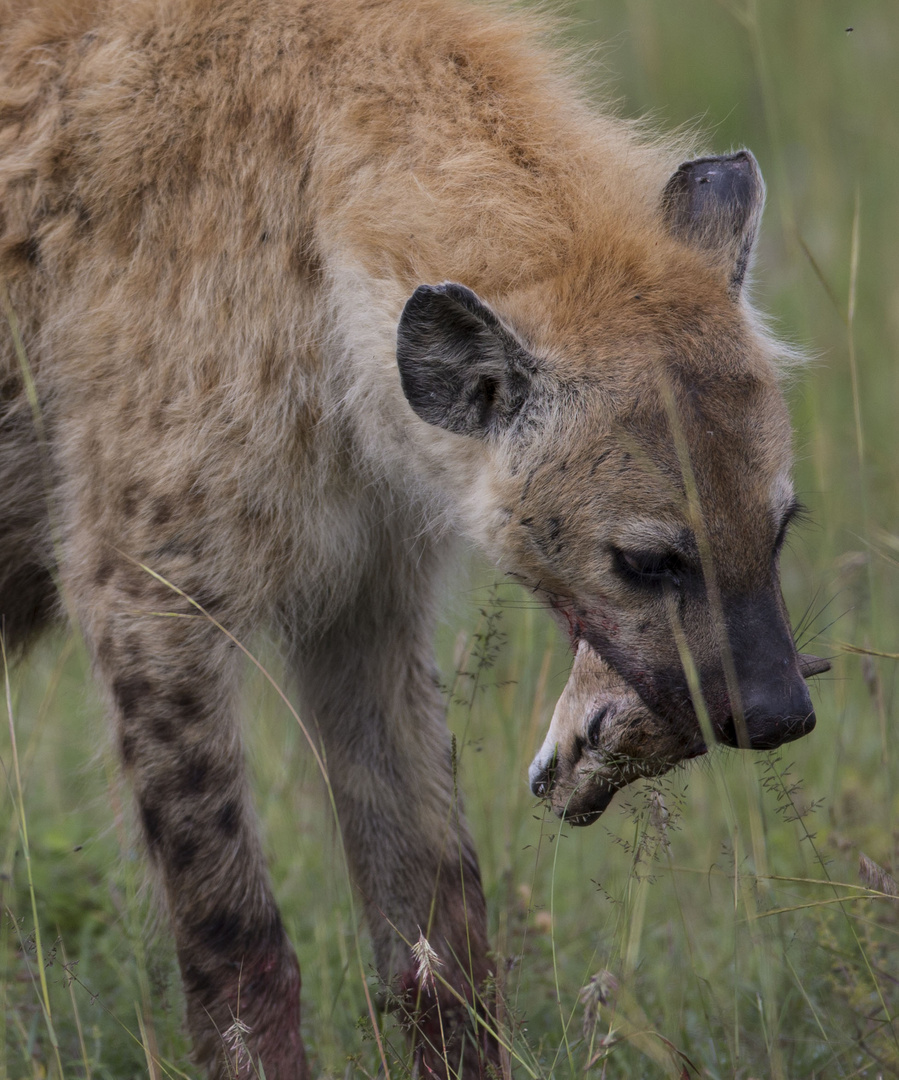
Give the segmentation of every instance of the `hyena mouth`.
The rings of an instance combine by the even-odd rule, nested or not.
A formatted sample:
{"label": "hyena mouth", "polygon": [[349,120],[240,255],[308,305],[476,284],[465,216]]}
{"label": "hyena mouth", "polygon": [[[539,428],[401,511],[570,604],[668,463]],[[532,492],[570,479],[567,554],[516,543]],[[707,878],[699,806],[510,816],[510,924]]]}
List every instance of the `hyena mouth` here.
{"label": "hyena mouth", "polygon": [[[530,769],[530,785],[535,796],[545,801],[559,818],[579,828],[594,823],[608,807],[617,791],[640,779],[658,777],[708,752],[709,747],[700,730],[684,730],[650,710],[633,689],[584,641],[579,646],[571,679],[556,708],[549,734]],[[829,669],[828,661],[800,653],[798,667],[806,680]],[[787,735],[798,738],[813,726],[798,722]],[[730,741],[716,730],[716,743]]]}

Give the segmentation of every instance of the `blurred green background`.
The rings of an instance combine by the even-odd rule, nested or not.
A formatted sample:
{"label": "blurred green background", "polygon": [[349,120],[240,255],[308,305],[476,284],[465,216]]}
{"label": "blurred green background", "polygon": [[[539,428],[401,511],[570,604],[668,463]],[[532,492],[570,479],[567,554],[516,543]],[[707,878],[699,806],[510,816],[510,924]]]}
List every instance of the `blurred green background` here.
{"label": "blurred green background", "polygon": [[[650,116],[661,127],[699,124],[712,151],[750,146],[768,183],[768,201],[755,275],[755,296],[781,333],[812,356],[792,385],[798,492],[812,513],[785,553],[783,584],[803,644],[834,659],[833,673],[816,680],[817,730],[777,755],[719,753],[658,784],[628,790],[589,830],[562,829],[529,795],[525,773],[566,677],[569,660],[549,621],[506,584],[495,587],[476,566],[448,603],[440,647],[469,817],[478,840],[517,1076],[807,1078],[899,1076],[899,900],[889,897],[899,873],[899,747],[895,743],[899,638],[899,121],[899,7],[894,0],[721,0],[588,0],[562,5],[566,40],[589,47],[581,62],[590,83],[628,116]],[[56,1075],[55,1036],[65,1076],[108,1077],[194,1075],[187,1066],[175,967],[164,931],[143,946],[153,910],[123,818],[127,798],[103,743],[103,723],[77,645],[56,637],[12,681],[12,699],[52,1020],[44,1015],[33,981],[39,967],[24,859],[9,787],[0,796],[0,1078]],[[379,1068],[356,959],[359,924],[313,764],[293,721],[260,677],[247,687],[248,734],[278,895],[304,970],[304,1028],[318,1074],[373,1077]],[[383,1031],[403,1077],[403,1043],[387,1021]],[[10,779],[10,735],[3,733],[0,754]],[[375,985],[363,934],[361,968]]]}

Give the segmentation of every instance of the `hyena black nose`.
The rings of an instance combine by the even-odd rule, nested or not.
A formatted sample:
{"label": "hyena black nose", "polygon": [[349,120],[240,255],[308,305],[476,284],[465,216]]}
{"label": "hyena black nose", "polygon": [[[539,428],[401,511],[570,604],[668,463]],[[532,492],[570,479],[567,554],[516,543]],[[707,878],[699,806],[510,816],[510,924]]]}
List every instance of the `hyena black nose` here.
{"label": "hyena black nose", "polygon": [[803,680],[792,681],[786,686],[761,686],[744,691],[743,707],[745,722],[745,735],[742,740],[738,735],[737,726],[733,717],[729,717],[718,733],[719,740],[729,746],[742,746],[758,750],[773,749],[785,743],[793,741],[811,732],[816,725],[816,718],[808,690]]}

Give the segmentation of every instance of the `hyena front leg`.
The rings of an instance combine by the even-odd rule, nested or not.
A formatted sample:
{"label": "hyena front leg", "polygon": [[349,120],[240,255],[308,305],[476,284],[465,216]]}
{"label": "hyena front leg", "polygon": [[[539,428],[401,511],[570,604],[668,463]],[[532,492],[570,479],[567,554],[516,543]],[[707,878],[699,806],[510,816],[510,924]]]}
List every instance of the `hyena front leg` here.
{"label": "hyena front leg", "polygon": [[[484,1078],[499,1064],[487,946],[485,905],[476,855],[463,818],[456,788],[451,744],[430,652],[430,586],[421,580],[424,559],[401,574],[384,562],[379,583],[358,600],[358,607],[305,647],[296,661],[305,713],[316,722],[324,745],[327,767],[348,860],[365,907],[379,970],[392,998],[408,1019],[422,1076]],[[431,977],[411,950],[422,934],[439,960]]]}
{"label": "hyena front leg", "polygon": [[[91,581],[75,589],[77,607],[99,676],[108,692],[116,724],[122,761],[133,788],[148,854],[164,885],[187,1001],[187,1015],[196,1060],[216,1080],[261,1076],[260,1062],[268,1080],[303,1080],[307,1073],[299,1030],[300,972],[274,901],[249,800],[235,709],[240,655],[218,628],[169,588],[105,547],[92,568]],[[170,578],[201,600],[209,596],[201,578],[182,569]],[[223,625],[231,625],[224,599],[210,601]]]}

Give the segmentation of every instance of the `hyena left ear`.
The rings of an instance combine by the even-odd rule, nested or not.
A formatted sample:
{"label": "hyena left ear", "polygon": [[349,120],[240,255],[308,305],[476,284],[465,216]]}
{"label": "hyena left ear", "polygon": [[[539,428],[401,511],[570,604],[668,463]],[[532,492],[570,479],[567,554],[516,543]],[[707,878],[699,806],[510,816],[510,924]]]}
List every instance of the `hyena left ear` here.
{"label": "hyena left ear", "polygon": [[423,421],[456,433],[481,437],[503,430],[513,421],[527,397],[535,363],[525,347],[476,294],[461,284],[447,283],[435,286],[420,285],[403,308],[397,332],[397,357],[403,392],[414,411]]}
{"label": "hyena left ear", "polygon": [[684,163],[672,175],[665,187],[662,199],[662,213],[675,236],[708,252],[728,274],[729,291],[735,299],[740,293],[755,241],[764,201],[764,183],[756,159],[747,149],[730,155],[704,158]]}

